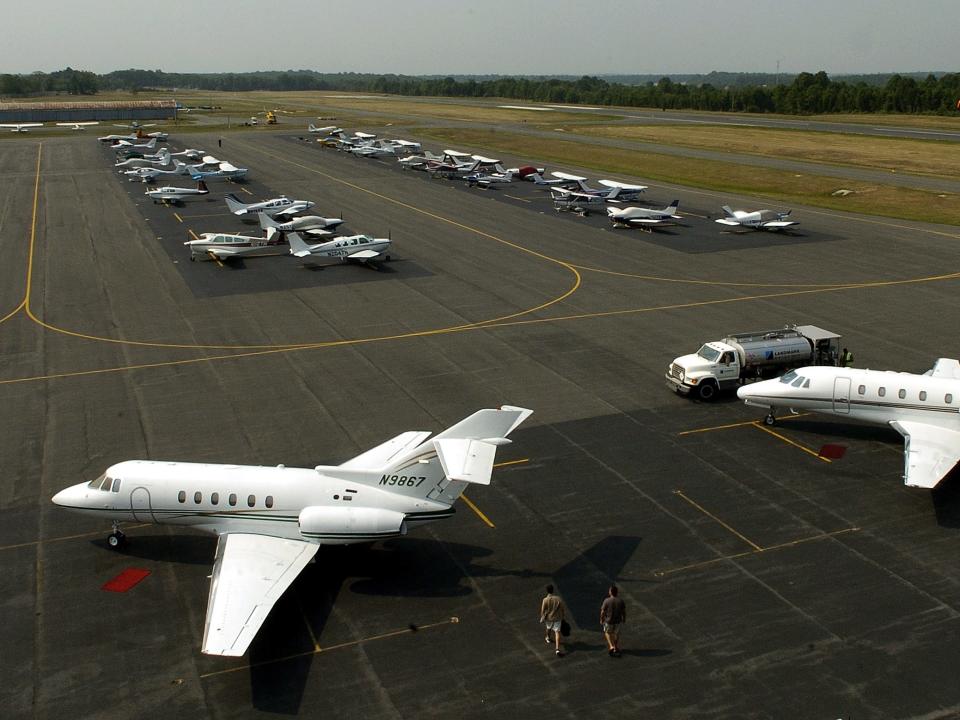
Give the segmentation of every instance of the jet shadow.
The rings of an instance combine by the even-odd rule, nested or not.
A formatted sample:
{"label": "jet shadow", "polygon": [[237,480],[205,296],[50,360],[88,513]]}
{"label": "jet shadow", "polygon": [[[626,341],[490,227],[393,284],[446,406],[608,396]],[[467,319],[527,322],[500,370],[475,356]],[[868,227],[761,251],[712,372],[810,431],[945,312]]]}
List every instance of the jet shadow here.
{"label": "jet shadow", "polygon": [[[119,550],[124,556],[160,562],[194,565],[206,565],[212,568],[216,547],[216,539],[212,537],[185,535],[141,535],[134,532]],[[106,536],[89,541],[91,545],[112,552],[119,552],[107,544]]]}
{"label": "jet shadow", "polygon": [[950,528],[960,528],[960,469],[955,466],[930,493],[931,500],[937,521],[941,527]]}

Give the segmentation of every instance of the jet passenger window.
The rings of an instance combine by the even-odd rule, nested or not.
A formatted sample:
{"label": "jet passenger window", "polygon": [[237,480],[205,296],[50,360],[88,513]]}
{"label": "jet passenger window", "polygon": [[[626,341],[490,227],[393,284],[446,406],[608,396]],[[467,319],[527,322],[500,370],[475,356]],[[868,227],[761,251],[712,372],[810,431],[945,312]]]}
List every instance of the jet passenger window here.
{"label": "jet passenger window", "polygon": [[217,492],[213,492],[210,499],[212,505],[218,505],[219,501],[219,493]]}
{"label": "jet passenger window", "polygon": [[885,397],[886,391],[885,387],[880,387],[878,390],[878,396],[881,397]]}
{"label": "jet passenger window", "polygon": [[861,384],[858,388],[858,394],[862,396],[863,395],[865,394],[865,385]]}
{"label": "jet passenger window", "polygon": [[247,499],[247,503],[250,508],[254,507],[256,503],[256,500],[255,495],[250,494]]}
{"label": "jet passenger window", "polygon": [[198,491],[194,493],[194,500],[195,504],[200,504],[202,500],[202,492]]}
{"label": "jet passenger window", "polygon": [[265,505],[268,509],[273,507],[274,501],[273,496],[272,496],[267,495],[265,499]]}
{"label": "jet passenger window", "polygon": [[927,399],[927,392],[925,391],[920,391],[919,396],[919,400],[922,401],[926,401]]}
{"label": "jet passenger window", "polygon": [[230,506],[235,506],[237,503],[237,496],[235,493],[231,493],[228,498],[228,502]]}
{"label": "jet passenger window", "polygon": [[945,402],[948,404],[952,404],[953,400],[953,395],[949,393],[945,395]]}
{"label": "jet passenger window", "polygon": [[898,393],[898,397],[901,399],[905,399],[906,395],[906,393],[905,389],[900,389]]}
{"label": "jet passenger window", "polygon": [[185,503],[186,499],[186,493],[184,490],[180,490],[178,494],[178,501],[181,503]]}

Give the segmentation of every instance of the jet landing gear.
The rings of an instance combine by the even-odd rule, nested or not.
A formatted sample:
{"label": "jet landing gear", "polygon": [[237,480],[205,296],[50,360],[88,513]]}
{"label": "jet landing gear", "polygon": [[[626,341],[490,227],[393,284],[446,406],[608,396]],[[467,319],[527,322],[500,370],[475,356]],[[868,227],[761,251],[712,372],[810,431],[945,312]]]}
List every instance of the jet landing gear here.
{"label": "jet landing gear", "polygon": [[113,549],[119,550],[125,546],[126,542],[126,537],[124,533],[119,530],[119,524],[117,521],[113,521],[111,534],[107,538],[107,544]]}
{"label": "jet landing gear", "polygon": [[774,426],[776,423],[776,418],[772,410],[763,418],[763,423],[767,426]]}

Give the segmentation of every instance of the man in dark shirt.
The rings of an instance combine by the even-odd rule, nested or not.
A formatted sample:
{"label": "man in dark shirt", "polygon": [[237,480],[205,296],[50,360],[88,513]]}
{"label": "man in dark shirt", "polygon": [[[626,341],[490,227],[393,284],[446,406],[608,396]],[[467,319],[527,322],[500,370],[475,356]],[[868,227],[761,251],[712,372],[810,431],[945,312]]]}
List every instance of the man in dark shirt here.
{"label": "man in dark shirt", "polygon": [[620,632],[623,624],[626,620],[626,609],[624,601],[618,595],[618,587],[612,584],[608,591],[608,595],[602,603],[600,613],[600,620],[608,647],[608,654],[612,657],[620,657],[621,653],[619,643]]}

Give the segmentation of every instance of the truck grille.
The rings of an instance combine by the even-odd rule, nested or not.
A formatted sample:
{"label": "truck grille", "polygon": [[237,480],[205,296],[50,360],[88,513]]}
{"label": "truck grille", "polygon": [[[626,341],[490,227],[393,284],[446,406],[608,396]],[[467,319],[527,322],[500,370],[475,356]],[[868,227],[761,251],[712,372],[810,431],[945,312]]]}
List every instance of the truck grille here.
{"label": "truck grille", "polygon": [[678,380],[682,380],[683,376],[683,370],[677,365],[675,363],[671,363],[670,368],[670,375]]}

